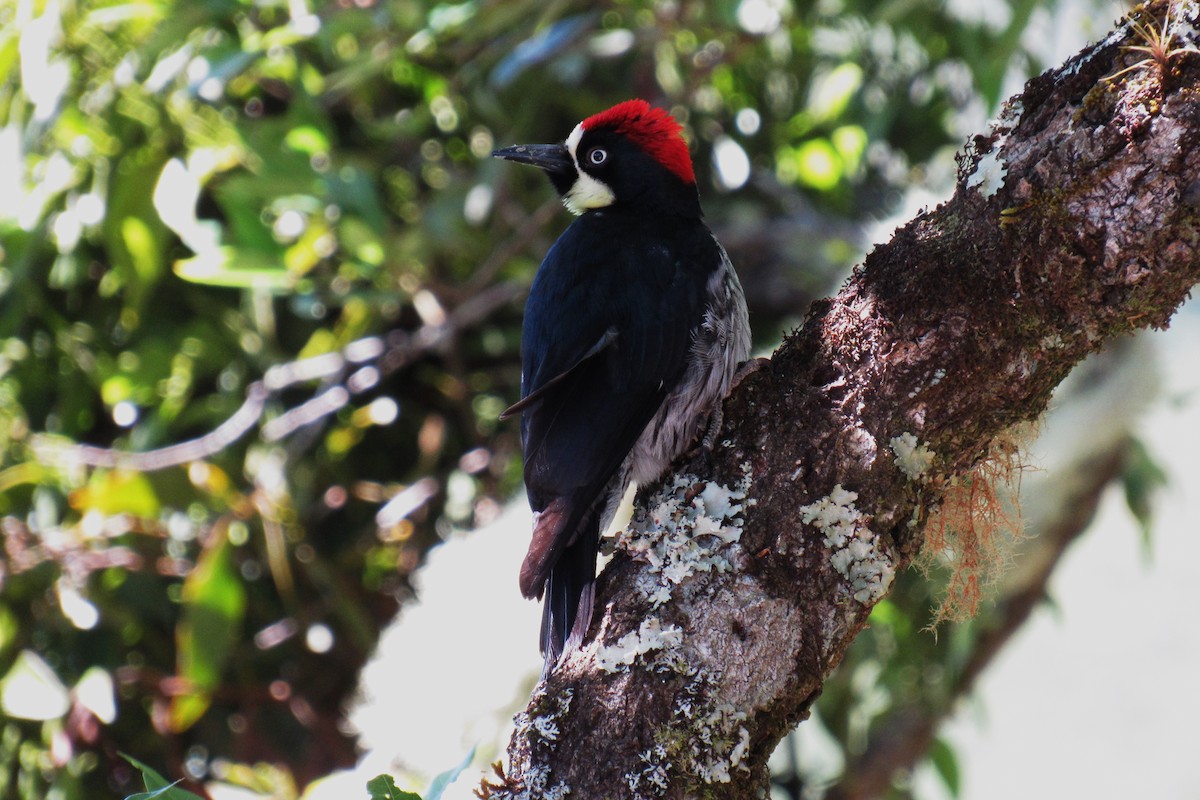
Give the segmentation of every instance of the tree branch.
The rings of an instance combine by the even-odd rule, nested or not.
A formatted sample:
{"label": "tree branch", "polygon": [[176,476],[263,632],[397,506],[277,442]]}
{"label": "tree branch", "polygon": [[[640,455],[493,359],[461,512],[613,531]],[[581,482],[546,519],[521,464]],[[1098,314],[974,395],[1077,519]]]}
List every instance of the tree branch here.
{"label": "tree branch", "polygon": [[1123,339],[1079,367],[1055,395],[1054,406],[1040,426],[1036,449],[1046,453],[1044,464],[1021,477],[1022,517],[1026,532],[1015,546],[1012,564],[1003,576],[992,600],[975,619],[938,631],[949,641],[970,642],[967,655],[932,663],[927,651],[893,652],[885,669],[893,671],[905,664],[917,670],[941,662],[947,671],[944,684],[894,697],[892,709],[873,722],[866,749],[849,757],[840,779],[824,793],[826,800],[865,800],[886,795],[896,775],[913,770],[929,753],[942,723],[972,690],[978,679],[1046,597],[1050,580],[1067,549],[1087,530],[1106,490],[1121,478],[1134,448],[1134,430],[1148,395],[1129,388],[1155,385],[1154,369],[1148,366],[1153,348],[1146,339]]}
{"label": "tree branch", "polygon": [[161,470],[212,457],[245,436],[262,420],[269,399],[296,385],[321,380],[332,382],[315,396],[262,425],[261,434],[265,441],[278,441],[341,410],[356,396],[375,388],[382,378],[408,365],[427,354],[442,349],[458,335],[488,319],[498,309],[512,302],[526,290],[522,286],[506,281],[477,292],[436,323],[427,323],[413,333],[395,330],[383,336],[370,336],[351,342],[341,350],[270,367],[262,378],[247,385],[243,402],[233,414],[210,431],[196,438],[147,451],[136,452],[68,442],[47,434],[32,434],[30,446],[40,464],[62,467],[86,466],[147,472]]}
{"label": "tree branch", "polygon": [[[1104,80],[1137,59],[1140,33],[1126,22],[1104,41],[1028,84],[993,131],[968,145],[953,199],[919,216],[871,254],[836,297],[815,304],[802,328],[784,342],[770,362],[744,381],[726,403],[724,442],[679,466],[676,474],[642,495],[632,524],[598,583],[598,618],[586,642],[537,689],[509,745],[510,769],[500,784],[481,789],[495,797],[716,797],[766,796],[767,759],[785,733],[802,718],[896,573],[908,565],[921,546],[924,526],[948,483],[980,462],[998,434],[1043,412],[1052,390],[1084,356],[1136,327],[1162,327],[1200,276],[1200,92],[1200,57],[1188,54],[1142,65],[1113,80]],[[1160,0],[1141,12],[1143,25],[1162,26],[1168,5]],[[1195,45],[1195,27],[1181,24],[1175,34],[1178,47]]]}

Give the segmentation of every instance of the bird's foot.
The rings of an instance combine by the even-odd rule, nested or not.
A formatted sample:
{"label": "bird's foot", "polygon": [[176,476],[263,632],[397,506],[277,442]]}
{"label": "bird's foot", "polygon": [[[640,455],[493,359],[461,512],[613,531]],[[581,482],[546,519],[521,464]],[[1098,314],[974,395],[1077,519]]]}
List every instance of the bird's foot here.
{"label": "bird's foot", "polygon": [[[724,399],[716,404],[712,414],[709,419],[700,447],[707,453],[711,453],[723,426],[723,407]],[[768,358],[751,358],[739,365],[732,379],[729,392],[732,393],[744,379],[770,362]]]}
{"label": "bird's foot", "polygon": [[745,378],[761,369],[769,363],[771,359],[764,357],[751,358],[741,363],[738,367],[731,382],[730,392],[734,391]]}
{"label": "bird's foot", "polygon": [[721,431],[723,424],[723,401],[716,404],[712,413],[709,418],[705,433],[701,441],[699,449],[706,454],[710,454],[713,450],[715,446],[717,438]]}
{"label": "bird's foot", "polygon": [[[723,409],[724,397],[715,404],[705,427],[705,432],[698,445],[687,452],[686,457],[691,458],[701,454],[710,455],[715,447],[723,426],[724,418]],[[752,358],[740,364],[731,381],[730,394],[747,377],[769,363],[769,358]]]}

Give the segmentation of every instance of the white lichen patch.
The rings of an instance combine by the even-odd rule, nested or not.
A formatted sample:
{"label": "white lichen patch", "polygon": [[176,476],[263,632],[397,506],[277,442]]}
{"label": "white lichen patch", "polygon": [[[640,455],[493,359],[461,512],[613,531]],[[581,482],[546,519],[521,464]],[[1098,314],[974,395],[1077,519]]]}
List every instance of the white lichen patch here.
{"label": "white lichen patch", "polygon": [[990,198],[1002,187],[1007,173],[1007,167],[1000,155],[1000,142],[997,142],[990,151],[979,160],[971,174],[967,179],[967,188],[977,188],[984,198]]}
{"label": "white lichen patch", "polygon": [[1183,44],[1200,44],[1200,3],[1195,0],[1184,0],[1175,7],[1176,13],[1176,18],[1168,27],[1168,34],[1172,35],[1175,40]]}
{"label": "white lichen patch", "polygon": [[714,706],[703,701],[717,681],[714,675],[699,670],[680,693],[675,702],[675,716],[685,723],[689,744],[676,756],[676,761],[686,773],[706,784],[731,782],[733,769],[747,770],[743,763],[749,747],[749,731],[743,726],[748,714],[725,702]]}
{"label": "white lichen patch", "polygon": [[676,696],[671,724],[655,735],[656,744],[639,754],[639,766],[623,775],[633,800],[665,797],[673,782],[684,789],[683,796],[704,796],[704,791],[695,791],[699,785],[734,782],[736,772],[748,772],[747,760],[750,744],[750,733],[744,724],[748,714],[727,703],[714,705],[710,700],[719,682],[719,674],[693,668],[686,673],[690,679]]}
{"label": "white lichen patch", "polygon": [[736,767],[741,766],[749,751],[750,739],[749,731],[744,727],[739,727],[738,732],[739,739],[731,751],[729,757],[729,763]]}
{"label": "white lichen patch", "polygon": [[989,152],[981,157],[966,182],[968,188],[977,188],[984,198],[991,198],[1003,185],[1007,172],[1007,165],[1000,154],[1009,137],[1019,124],[1024,111],[1021,99],[1017,98],[1006,103],[999,116],[990,126],[993,139]]}
{"label": "white lichen patch", "polygon": [[852,598],[863,604],[876,601],[884,595],[894,579],[895,569],[891,559],[879,546],[878,536],[868,527],[865,516],[855,506],[857,493],[845,490],[839,483],[829,495],[800,508],[803,523],[815,525],[824,535],[824,541],[831,551],[831,563],[837,573],[847,580]]}
{"label": "white lichen patch", "polygon": [[567,688],[562,693],[552,696],[545,694],[544,685],[538,688],[531,700],[529,708],[534,709],[533,713],[521,712],[514,717],[514,722],[521,737],[538,737],[552,751],[557,743],[560,733],[559,722],[569,711],[573,698],[573,689]]}
{"label": "white lichen patch", "polygon": [[1054,333],[1043,337],[1039,343],[1039,347],[1044,350],[1055,350],[1064,348],[1067,344],[1066,340],[1058,333]]}
{"label": "white lichen patch", "polygon": [[1015,375],[1021,380],[1027,379],[1037,371],[1038,367],[1038,360],[1036,355],[1028,350],[1022,349],[1015,360],[1007,365],[1005,369],[1006,374],[1011,375]]}
{"label": "white lichen patch", "polygon": [[900,435],[891,439],[889,443],[894,455],[894,463],[912,482],[924,482],[932,465],[935,455],[925,443],[920,443],[916,436],[909,432],[905,432]]}
{"label": "white lichen patch", "polygon": [[1009,133],[1019,125],[1024,109],[1022,97],[1018,96],[1010,99],[1003,106],[998,120],[994,123],[993,128],[996,132]]}
{"label": "white lichen patch", "polygon": [[[551,785],[551,770],[546,765],[536,764],[530,766],[525,772],[525,783],[521,792],[503,795],[506,800],[511,796],[511,800],[563,800],[571,794],[571,789],[565,782],[561,781]],[[502,796],[494,792],[492,798]]]}
{"label": "white lichen patch", "polygon": [[743,726],[738,725],[732,730],[727,727],[731,720],[744,720],[746,715],[742,712],[728,714],[718,711],[703,721],[714,732],[713,738],[705,742],[706,758],[698,758],[693,761],[693,770],[696,776],[705,783],[729,783],[732,779],[731,770],[738,768],[744,759],[749,747],[749,731]]}
{"label": "white lichen patch", "polygon": [[1093,60],[1098,54],[1127,37],[1130,29],[1130,20],[1128,17],[1119,25],[1103,40],[1077,55],[1074,61],[1067,66],[1059,75],[1055,82],[1069,78],[1079,73],[1080,69]]}
{"label": "white lichen patch", "polygon": [[[545,692],[545,684],[539,684],[530,700],[529,709],[514,716],[517,737],[527,739],[534,746],[531,758],[543,757],[556,749],[561,733],[560,722],[570,709],[574,693],[573,689],[568,688],[558,694],[550,695]],[[571,789],[564,781],[552,782],[551,770],[545,763],[529,763],[524,772],[524,783],[520,791],[499,790],[490,795],[498,800],[563,800],[571,793]]]}
{"label": "white lichen patch", "polygon": [[649,617],[643,620],[638,630],[627,633],[614,644],[600,647],[596,656],[597,667],[606,672],[614,673],[630,666],[641,656],[654,651],[662,650],[669,655],[681,644],[683,639],[682,630],[676,626],[670,625],[664,626],[657,617]]}
{"label": "white lichen patch", "polygon": [[910,391],[908,395],[909,399],[914,398],[927,388],[931,388],[941,383],[946,376],[946,370],[943,368],[937,368],[930,375],[927,385],[923,386],[919,384]]}
{"label": "white lichen patch", "polygon": [[634,559],[648,564],[649,581],[639,581],[639,587],[655,608],[670,600],[674,588],[696,573],[726,572],[732,569],[728,548],[740,540],[743,522],[740,516],[746,506],[755,502],[747,499],[750,471],[746,467],[744,479],[733,488],[685,474],[676,476],[636,512],[627,529],[616,535],[616,547],[629,553]]}
{"label": "white lichen patch", "polygon": [[531,728],[539,737],[548,742],[553,743],[557,742],[560,731],[556,720],[548,717],[543,717],[539,716],[531,720]]}
{"label": "white lichen patch", "polygon": [[645,800],[649,798],[663,796],[670,785],[670,762],[668,750],[664,744],[660,743],[638,754],[643,766],[625,773],[624,778],[633,800]]}

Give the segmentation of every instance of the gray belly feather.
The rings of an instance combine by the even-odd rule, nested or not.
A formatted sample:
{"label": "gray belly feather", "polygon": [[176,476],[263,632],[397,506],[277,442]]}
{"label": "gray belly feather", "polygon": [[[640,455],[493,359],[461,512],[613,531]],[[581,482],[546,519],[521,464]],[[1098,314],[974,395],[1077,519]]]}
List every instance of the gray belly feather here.
{"label": "gray belly feather", "polygon": [[711,277],[707,289],[709,300],[702,323],[694,331],[688,366],[679,384],[665,399],[662,405],[640,436],[611,483],[602,522],[602,530],[608,525],[630,482],[644,484],[659,477],[675,459],[697,440],[713,410],[726,397],[739,364],[749,357],[751,341],[743,290],[727,255],[721,247],[722,265]]}

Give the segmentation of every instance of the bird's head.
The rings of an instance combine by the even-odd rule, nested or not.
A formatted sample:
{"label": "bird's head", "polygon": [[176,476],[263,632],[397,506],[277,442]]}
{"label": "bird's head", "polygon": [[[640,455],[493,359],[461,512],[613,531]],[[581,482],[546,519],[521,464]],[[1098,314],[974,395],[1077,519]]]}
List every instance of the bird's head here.
{"label": "bird's head", "polygon": [[636,99],[621,103],[580,122],[562,144],[546,145],[519,145],[495,151],[493,156],[538,167],[545,171],[568,209],[575,214],[617,206],[699,217],[700,210],[692,164],[680,124],[667,112]]}

